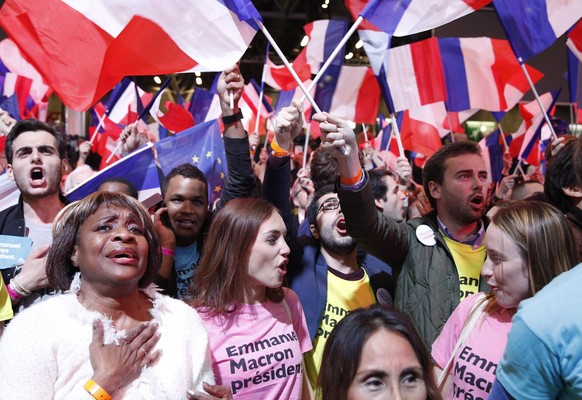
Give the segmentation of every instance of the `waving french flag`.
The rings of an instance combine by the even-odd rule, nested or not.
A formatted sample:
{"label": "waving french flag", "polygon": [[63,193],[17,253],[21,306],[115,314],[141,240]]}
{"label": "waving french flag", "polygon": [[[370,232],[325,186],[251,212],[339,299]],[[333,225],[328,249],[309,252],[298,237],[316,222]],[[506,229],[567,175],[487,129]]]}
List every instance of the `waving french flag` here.
{"label": "waving french flag", "polygon": [[202,71],[220,71],[238,62],[259,28],[254,21],[261,18],[250,0],[198,0],[194,1],[168,0],[162,3],[156,0],[130,0],[120,1],[98,0],[7,0],[0,11],[0,23],[43,76],[48,85],[53,87],[65,104],[74,109],[86,110],[100,98],[124,76],[166,74],[195,70]]}
{"label": "waving french flag", "polygon": [[340,71],[338,80],[331,101],[329,112],[343,119],[360,123],[367,123],[371,124],[375,123],[378,112],[380,100],[380,88],[372,69],[368,67],[354,66],[342,66]]}
{"label": "waving french flag", "polygon": [[490,0],[376,0],[370,0],[360,14],[362,16],[384,32],[398,36],[405,36],[433,29],[475,11],[491,2]]}
{"label": "waving french flag", "polygon": [[582,17],[582,4],[575,0],[492,0],[502,25],[513,48],[517,57],[526,60],[544,50],[550,46]]}
{"label": "waving french flag", "polygon": [[387,51],[378,75],[378,80],[390,112],[395,112],[445,100],[446,96],[445,82],[438,42],[436,38],[432,38],[393,48]]}
{"label": "waving french flag", "polygon": [[[532,152],[532,150],[536,150],[541,138],[543,141],[550,138],[542,136],[542,128],[544,124],[544,116],[539,106],[535,100],[524,105],[520,106],[520,112],[524,121],[518,132],[525,130],[523,137],[523,141],[517,157],[521,160],[525,160],[529,163],[535,165],[539,165],[539,159],[537,151]],[[559,94],[560,90],[546,93],[540,96],[540,100],[544,108],[548,113],[554,106]]]}
{"label": "waving french flag", "polygon": [[439,102],[404,111],[404,114],[401,131],[402,142],[404,149],[421,154],[428,158],[434,154],[442,145],[441,139],[448,133],[443,124],[446,119],[446,110],[443,102]]}
{"label": "waving french flag", "polygon": [[[285,65],[277,65],[267,58],[264,67],[263,82],[276,89],[284,91],[292,90],[299,86]],[[304,48],[292,63],[293,68],[303,83],[304,82],[312,77],[311,68],[307,61],[307,48]]]}
{"label": "waving french flag", "polygon": [[478,142],[482,150],[482,156],[485,160],[488,173],[488,177],[492,182],[496,183],[500,182],[502,178],[504,148],[503,139],[499,130],[496,130]]}
{"label": "waving french flag", "polygon": [[[322,66],[347,32],[347,24],[345,20],[316,20],[305,25],[304,30],[306,34],[310,39],[306,47],[306,56],[307,62],[311,67],[311,72],[316,75]],[[332,62],[332,65],[343,65],[343,51],[340,51]]]}
{"label": "waving french flag", "polygon": [[[513,107],[516,101],[512,89],[508,88],[507,94],[510,95],[512,104],[508,104],[506,97],[506,86],[511,83],[514,76],[519,75],[516,82],[520,82],[519,77],[523,77],[526,85],[525,91],[529,90],[526,79],[508,41],[483,37],[478,38],[446,38],[438,39],[442,60],[447,91],[447,99],[446,103],[448,111],[461,111],[471,109],[482,109],[492,111],[501,111]],[[515,83],[519,89],[524,89],[519,83]],[[534,78],[539,79],[540,75],[534,73]]]}

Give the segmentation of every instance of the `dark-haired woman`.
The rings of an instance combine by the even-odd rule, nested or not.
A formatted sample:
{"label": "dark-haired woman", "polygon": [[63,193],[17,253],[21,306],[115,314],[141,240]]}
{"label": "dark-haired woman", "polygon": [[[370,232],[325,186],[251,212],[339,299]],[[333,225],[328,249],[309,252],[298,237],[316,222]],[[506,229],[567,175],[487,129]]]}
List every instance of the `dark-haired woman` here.
{"label": "dark-haired woman", "polygon": [[300,399],[311,394],[303,373],[302,355],[312,348],[301,304],[293,291],[282,287],[290,250],[285,240],[286,230],[283,220],[276,209],[264,200],[256,199],[234,199],[228,203],[215,215],[207,240],[207,245],[195,279],[196,296],[192,302],[201,314],[209,334],[213,367],[218,383],[231,388],[234,399]]}
{"label": "dark-haired woman", "polygon": [[160,264],[159,241],[149,214],[138,201],[123,194],[107,192],[98,192],[65,208],[53,224],[54,241],[47,260],[47,273],[51,286],[67,292],[31,307],[15,317],[0,341],[0,398],[9,399],[184,399],[189,389],[203,390],[202,381],[214,383],[208,351],[208,338],[201,320],[195,310],[181,302],[159,294],[152,284]]}

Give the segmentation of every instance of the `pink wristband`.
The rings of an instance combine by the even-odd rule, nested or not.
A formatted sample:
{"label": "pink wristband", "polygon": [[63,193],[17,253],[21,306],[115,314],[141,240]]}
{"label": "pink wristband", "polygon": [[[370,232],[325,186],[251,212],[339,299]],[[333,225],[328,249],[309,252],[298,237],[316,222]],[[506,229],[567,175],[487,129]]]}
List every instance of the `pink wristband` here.
{"label": "pink wristband", "polygon": [[164,255],[166,255],[174,257],[175,253],[175,251],[171,249],[165,247],[161,247],[161,253]]}
{"label": "pink wristband", "polygon": [[11,288],[10,284],[9,284],[7,285],[6,286],[7,290],[10,297],[13,301],[18,301],[23,298]]}

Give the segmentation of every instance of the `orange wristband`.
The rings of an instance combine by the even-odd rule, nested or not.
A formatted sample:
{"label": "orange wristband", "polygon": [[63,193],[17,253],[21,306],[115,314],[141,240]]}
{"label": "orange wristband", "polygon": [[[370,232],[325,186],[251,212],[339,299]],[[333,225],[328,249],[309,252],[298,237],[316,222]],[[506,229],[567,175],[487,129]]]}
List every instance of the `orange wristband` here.
{"label": "orange wristband", "polygon": [[289,151],[282,148],[273,140],[271,143],[271,147],[274,152],[274,155],[278,157],[282,157],[288,155],[289,153]]}
{"label": "orange wristband", "polygon": [[355,176],[351,178],[347,178],[341,177],[341,183],[345,186],[351,186],[357,183],[361,180],[363,173],[363,171],[361,167],[360,169],[356,175],[357,176]]}
{"label": "orange wristband", "polygon": [[112,400],[112,397],[99,385],[94,381],[90,379],[85,383],[84,387],[95,399],[102,400]]}

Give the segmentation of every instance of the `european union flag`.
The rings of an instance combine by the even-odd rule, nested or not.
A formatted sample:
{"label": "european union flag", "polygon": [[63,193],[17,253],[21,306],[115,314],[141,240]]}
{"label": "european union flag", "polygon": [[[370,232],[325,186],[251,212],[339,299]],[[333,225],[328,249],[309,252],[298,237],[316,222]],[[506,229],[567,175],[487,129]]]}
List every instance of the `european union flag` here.
{"label": "european union flag", "polygon": [[208,182],[208,194],[210,205],[220,197],[224,185],[227,168],[225,151],[217,120],[212,120],[195,126],[179,133],[159,141],[155,145],[159,164],[165,176],[175,167],[184,163],[189,163],[200,169],[204,174]]}

